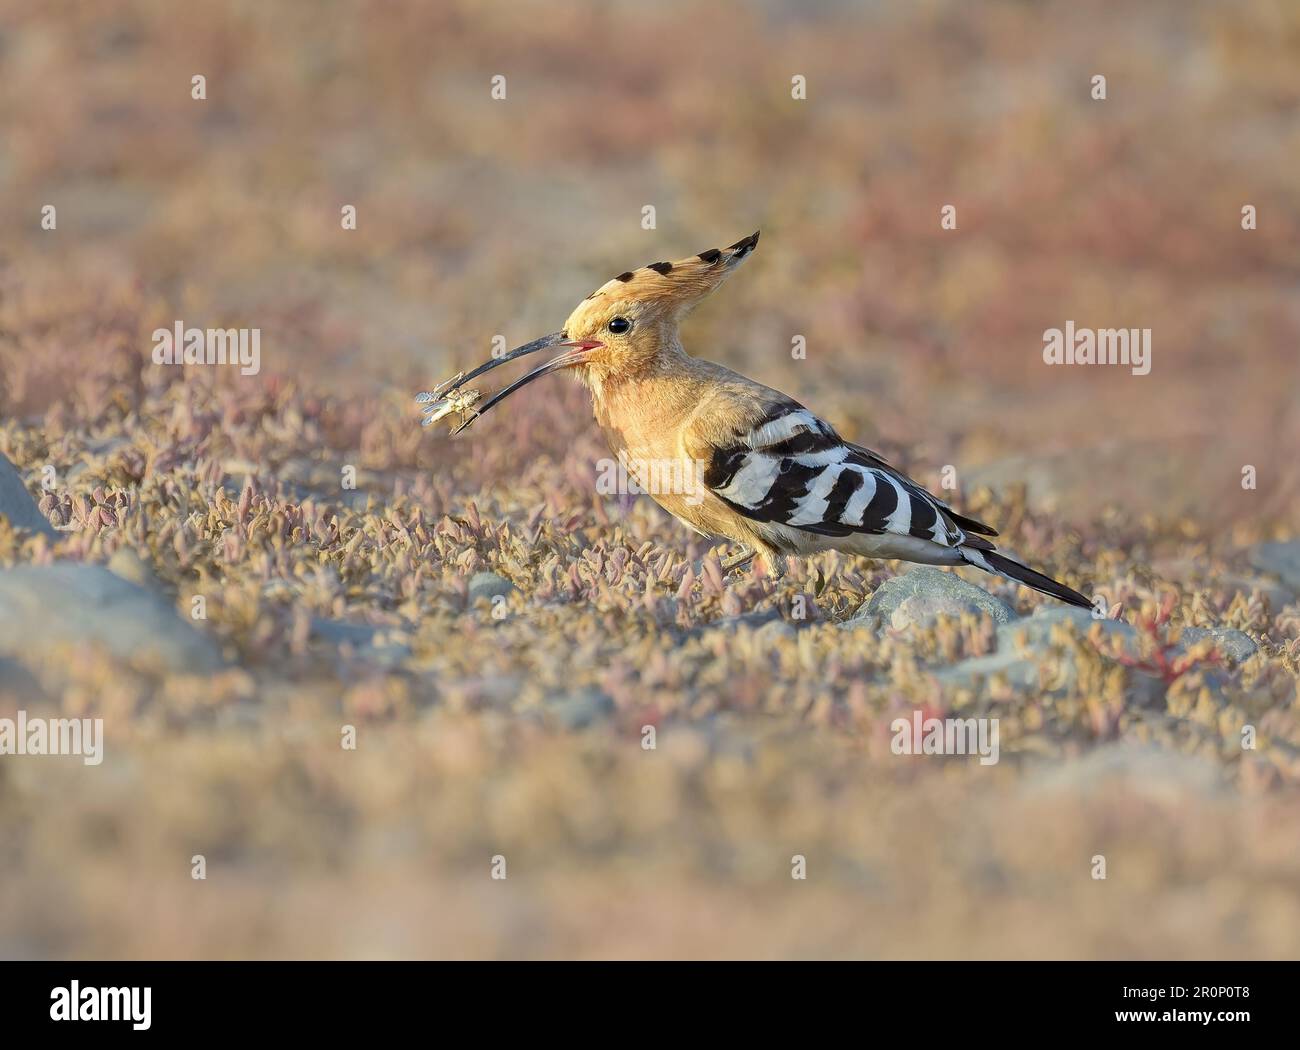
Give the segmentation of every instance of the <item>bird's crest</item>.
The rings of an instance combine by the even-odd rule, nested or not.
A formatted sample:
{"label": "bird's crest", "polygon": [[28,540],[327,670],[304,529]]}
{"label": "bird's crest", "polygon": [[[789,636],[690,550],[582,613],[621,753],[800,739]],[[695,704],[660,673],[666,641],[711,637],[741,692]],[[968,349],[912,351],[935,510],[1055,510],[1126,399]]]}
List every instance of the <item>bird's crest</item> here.
{"label": "bird's crest", "polygon": [[720,286],[753,250],[758,242],[760,233],[756,232],[723,249],[712,248],[678,261],[653,263],[619,274],[588,296],[586,302],[606,297],[657,302],[665,306],[689,309]]}

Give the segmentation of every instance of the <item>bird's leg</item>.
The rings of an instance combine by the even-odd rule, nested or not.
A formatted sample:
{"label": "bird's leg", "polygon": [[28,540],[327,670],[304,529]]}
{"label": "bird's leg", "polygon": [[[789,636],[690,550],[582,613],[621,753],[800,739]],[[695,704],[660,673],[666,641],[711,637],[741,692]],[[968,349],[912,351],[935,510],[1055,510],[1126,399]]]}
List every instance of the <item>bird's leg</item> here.
{"label": "bird's leg", "polygon": [[764,575],[771,577],[775,581],[779,581],[785,574],[787,567],[786,558],[783,554],[771,549],[766,549],[758,554],[758,565]]}

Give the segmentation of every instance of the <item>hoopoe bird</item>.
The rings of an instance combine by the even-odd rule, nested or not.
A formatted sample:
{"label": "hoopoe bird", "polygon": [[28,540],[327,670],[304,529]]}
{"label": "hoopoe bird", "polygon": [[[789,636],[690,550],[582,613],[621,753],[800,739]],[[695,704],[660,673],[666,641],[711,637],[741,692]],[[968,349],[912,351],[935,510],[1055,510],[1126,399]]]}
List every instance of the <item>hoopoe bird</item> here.
{"label": "hoopoe bird", "polygon": [[[426,404],[427,423],[454,410],[463,416],[456,434],[506,397],[542,376],[561,371],[573,372],[590,390],[595,417],[630,476],[670,514],[702,536],[729,540],[743,548],[724,564],[730,570],[756,557],[771,576],[782,575],[785,557],[833,549],[860,556],[948,566],[971,565],[1083,608],[1093,605],[1083,594],[998,552],[989,538],[998,533],[986,524],[960,514],[869,449],[842,439],[833,427],[788,396],[722,366],[686,354],[678,326],[691,309],[720,286],[757,247],[759,232],[723,249],[709,249],[682,261],[653,263],[611,279],[580,303],[560,330],[510,351],[418,398]],[[557,347],[564,351],[474,409],[479,394],[460,388],[483,373],[519,358]],[[686,482],[667,486],[637,475],[656,464],[680,465],[659,474]]]}

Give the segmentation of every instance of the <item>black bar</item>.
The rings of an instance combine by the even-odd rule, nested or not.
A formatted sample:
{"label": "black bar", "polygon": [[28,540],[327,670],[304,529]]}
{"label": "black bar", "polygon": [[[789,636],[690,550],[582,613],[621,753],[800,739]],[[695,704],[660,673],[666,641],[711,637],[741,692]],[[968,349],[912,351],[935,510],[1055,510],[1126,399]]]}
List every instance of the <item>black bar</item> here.
{"label": "black bar", "polygon": [[[421,1031],[437,1040],[461,1032],[486,1039],[518,1029],[536,1039],[563,1033],[598,1032],[603,1040],[639,1030],[672,1038],[714,1032],[734,1039],[747,1031],[771,1039],[778,1031],[815,1038],[831,1029],[857,1033],[864,1040],[907,1029],[928,1040],[936,1034],[983,1036],[1140,1032],[1144,1035],[1207,1033],[1216,1041],[1251,1034],[1293,1032],[1300,964],[1245,962],[1044,963],[1040,962],[892,962],[794,963],[82,962],[0,963],[0,1006],[8,1046],[14,1035],[99,1037],[113,1029],[132,1038],[225,1037],[279,1034],[337,1039]],[[97,989],[138,988],[135,1006],[144,1007],[143,989],[149,988],[148,1029],[136,1030],[132,1020],[54,1020],[50,1012],[69,1004],[75,980],[82,1011],[116,1004],[128,1014],[124,995],[103,996]],[[1209,1022],[1177,1018],[1193,1012],[1213,1014]]]}

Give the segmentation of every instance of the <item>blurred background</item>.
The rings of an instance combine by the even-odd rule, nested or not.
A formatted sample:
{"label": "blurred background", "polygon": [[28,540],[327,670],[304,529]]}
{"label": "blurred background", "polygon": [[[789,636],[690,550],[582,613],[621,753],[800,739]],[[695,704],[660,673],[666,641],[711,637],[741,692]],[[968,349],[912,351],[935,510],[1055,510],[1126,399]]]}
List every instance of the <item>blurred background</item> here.
{"label": "blurred background", "polygon": [[[63,532],[62,558],[130,562],[179,613],[204,592],[225,671],[208,680],[122,668],[130,659],[51,648],[0,690],[0,706],[108,714],[110,759],[101,767],[0,759],[0,950],[9,955],[329,956],[334,955],[1293,955],[1300,945],[1296,808],[1295,597],[1276,593],[1261,613],[1239,578],[1250,545],[1292,537],[1300,499],[1300,7],[1292,3],[747,3],[85,2],[0,1],[0,443],[38,499],[41,465],[53,462],[68,486],[41,506]],[[892,766],[876,732],[889,706],[942,702],[891,671],[921,657],[897,638],[867,652],[828,621],[776,652],[685,615],[640,614],[638,591],[572,597],[581,576],[620,546],[705,554],[643,499],[631,510],[592,495],[601,443],[580,388],[539,383],[457,443],[419,428],[411,398],[457,370],[557,327],[580,299],[621,270],[726,244],[761,227],[761,248],[687,328],[687,348],[789,392],[932,487],[951,464],[967,505],[999,515],[1011,542],[1140,605],[1173,586],[1183,622],[1231,622],[1263,641],[1271,675],[1201,712],[1212,743],[1087,715],[1087,695],[1055,736],[1032,695],[1014,709],[1026,756],[986,774]],[[261,374],[151,366],[152,330],[186,326],[261,328]],[[1042,332],[1065,326],[1152,329],[1152,369],[1044,366]],[[1243,773],[1228,741],[1250,696],[1280,713],[1268,772]],[[466,580],[491,569],[517,588],[508,625],[474,611]],[[819,597],[827,621],[846,615],[887,572],[871,568]],[[242,492],[281,520],[290,550],[255,545]],[[647,766],[637,730],[646,719],[678,730],[678,744]],[[1087,879],[1088,859],[1107,845],[1123,860],[1121,884]],[[5,539],[3,564],[49,562],[52,546]],[[335,745],[341,720],[370,727],[344,769]],[[370,636],[319,626],[322,619],[400,634],[393,658]],[[355,535],[372,568],[329,568]],[[385,558],[418,513],[428,541]],[[793,853],[816,857],[807,886],[787,877]],[[779,607],[779,594],[741,591],[745,611]],[[500,885],[485,874],[496,853],[519,865]],[[339,491],[339,464],[360,468],[358,492]],[[207,883],[190,879],[191,854],[211,863]]]}
{"label": "blurred background", "polygon": [[[1240,465],[1280,479],[1299,438],[1294,391],[1300,357],[1297,10],[1286,2],[1125,5],[995,4],[977,12],[958,4],[708,4],[210,3],[179,14],[149,3],[31,5],[4,3],[0,159],[6,276],[41,297],[80,288],[140,296],[147,322],[261,326],[267,374],[355,391],[425,384],[485,356],[498,332],[513,345],[555,328],[585,294],[628,266],[693,253],[763,228],[762,257],[697,319],[690,346],[822,405],[849,432],[900,443],[940,462],[975,467],[1031,446],[1060,469],[1041,484],[1082,511],[1097,504],[1087,476],[1141,509],[1255,515],[1266,496],[1240,499]],[[1143,378],[1119,368],[1051,369],[1041,364],[1042,332],[1072,319],[1078,326],[1152,328],[1155,367]],[[33,344],[6,371],[8,412],[38,411],[66,391],[70,347]],[[47,236],[37,220],[42,203],[58,202],[61,236]],[[791,335],[807,337],[808,362],[791,360]],[[939,229],[944,204],[957,206],[958,231]],[[342,205],[357,207],[356,233],[340,229]],[[97,332],[139,348],[139,330]],[[1242,205],[1257,208],[1258,230],[1241,230]],[[190,98],[194,74],[208,78],[207,101]],[[75,371],[95,371],[104,355],[81,353]],[[1090,97],[1095,74],[1107,76],[1107,100]],[[492,76],[506,76],[507,99],[491,99]],[[806,77],[807,100],[791,99],[792,76]],[[655,206],[657,229],[641,229],[643,206]]]}

